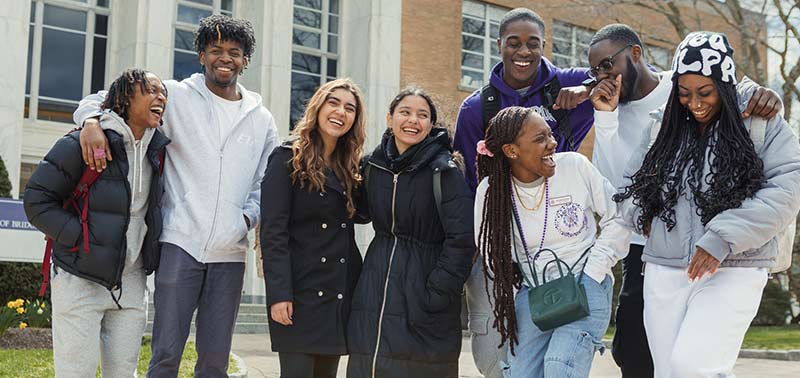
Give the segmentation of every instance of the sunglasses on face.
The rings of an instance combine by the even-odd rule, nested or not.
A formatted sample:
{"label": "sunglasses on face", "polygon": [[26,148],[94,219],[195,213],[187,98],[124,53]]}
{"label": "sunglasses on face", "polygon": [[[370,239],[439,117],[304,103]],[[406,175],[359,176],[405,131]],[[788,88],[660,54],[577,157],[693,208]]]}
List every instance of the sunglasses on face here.
{"label": "sunglasses on face", "polygon": [[602,60],[597,66],[591,67],[589,73],[592,78],[596,78],[599,74],[607,72],[613,68],[613,61],[616,56],[628,48],[633,46],[636,44],[628,44],[613,54]]}

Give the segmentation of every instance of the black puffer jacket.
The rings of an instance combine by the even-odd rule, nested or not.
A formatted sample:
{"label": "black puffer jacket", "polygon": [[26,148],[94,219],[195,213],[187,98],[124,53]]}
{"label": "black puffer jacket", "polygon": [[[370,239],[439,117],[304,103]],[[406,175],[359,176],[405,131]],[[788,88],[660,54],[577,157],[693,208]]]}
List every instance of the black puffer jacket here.
{"label": "black puffer jacket", "polygon": [[[72,132],[59,140],[40,163],[29,180],[24,193],[24,208],[30,223],[55,240],[52,258],[55,265],[72,274],[97,283],[111,290],[119,286],[125,262],[126,250],[126,232],[130,216],[131,189],[127,179],[129,166],[122,136],[113,131],[105,130],[113,158],[89,190],[88,225],[90,251],[84,252],[82,244],[82,228],[79,214],[73,209],[62,209],[63,204],[78,183],[86,166],[82,159],[78,131]],[[170,140],[156,130],[146,150],[147,159],[153,168],[145,223],[148,228],[143,243],[141,252],[144,269],[148,275],[157,268],[160,256],[159,238],[162,227],[162,219],[160,207],[164,184],[159,178],[164,149]],[[78,252],[69,252],[70,248],[81,245]],[[83,204],[80,200],[78,204],[82,209]]]}
{"label": "black puffer jacket", "polygon": [[[381,144],[366,161],[371,164],[365,197],[369,214],[376,234],[368,249],[354,296],[348,328],[348,345],[350,354],[347,377],[395,377],[434,378],[457,377],[462,335],[460,320],[460,294],[471,267],[471,261],[475,250],[473,234],[473,200],[462,174],[453,162],[446,130],[436,128],[425,140],[398,156],[393,137],[386,134]],[[440,221],[433,193],[433,176],[435,168],[441,171],[442,209],[445,219]]]}

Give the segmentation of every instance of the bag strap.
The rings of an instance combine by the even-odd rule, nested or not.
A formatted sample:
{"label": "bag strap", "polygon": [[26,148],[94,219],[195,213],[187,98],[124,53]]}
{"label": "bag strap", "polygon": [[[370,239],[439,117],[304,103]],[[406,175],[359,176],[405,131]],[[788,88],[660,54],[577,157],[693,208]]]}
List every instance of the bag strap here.
{"label": "bag strap", "polygon": [[551,113],[557,122],[556,130],[565,140],[570,151],[576,151],[577,149],[575,145],[570,121],[569,110],[565,109],[560,109],[556,110],[552,109],[555,102],[562,87],[561,86],[557,76],[554,76],[552,80],[545,84],[542,90],[542,94],[544,102],[543,104]]}
{"label": "bag strap", "polygon": [[[83,238],[84,253],[89,253],[88,224],[88,208],[89,198],[88,191],[100,175],[99,171],[85,168],[78,183],[64,203],[62,208],[66,209],[71,206],[77,210],[80,215]],[[39,298],[45,295],[46,289],[49,283],[50,274],[49,270],[54,243],[54,239],[50,236],[46,236],[46,246],[42,264],[42,271],[43,281],[39,291]],[[79,250],[80,246],[74,246],[68,250],[74,252]],[[83,199],[83,208],[80,208],[77,203],[78,199]]]}
{"label": "bag strap", "polygon": [[486,85],[482,87],[480,92],[482,108],[482,115],[483,129],[484,133],[488,128],[489,122],[500,110],[500,101],[496,89],[489,82]]}

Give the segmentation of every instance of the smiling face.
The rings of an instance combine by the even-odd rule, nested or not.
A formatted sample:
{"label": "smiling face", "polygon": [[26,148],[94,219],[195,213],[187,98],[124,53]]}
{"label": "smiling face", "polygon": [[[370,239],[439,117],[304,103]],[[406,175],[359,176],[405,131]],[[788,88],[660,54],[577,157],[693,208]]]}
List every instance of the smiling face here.
{"label": "smiling face", "polygon": [[641,57],[641,48],[637,45],[630,46],[621,41],[613,41],[609,39],[605,39],[597,42],[589,48],[589,63],[591,68],[602,67],[608,67],[610,62],[610,68],[593,73],[596,77],[598,82],[608,78],[616,78],[617,75],[622,74],[622,84],[620,94],[620,102],[625,103],[629,102],[634,93],[639,75],[638,68],[636,64]]}
{"label": "smiling face", "polygon": [[554,155],[557,145],[551,129],[543,119],[535,113],[530,113],[514,143],[503,145],[502,149],[510,163],[513,176],[523,182],[532,182],[541,177],[552,177],[555,173]]}
{"label": "smiling face", "polygon": [[701,127],[701,129],[705,129],[712,121],[714,121],[720,112],[722,105],[719,93],[713,80],[708,77],[696,74],[681,74],[678,79],[678,95],[680,103],[687,108]]}
{"label": "smiling face", "polygon": [[427,137],[432,128],[431,115],[431,110],[429,104],[423,97],[415,95],[408,95],[398,102],[393,112],[387,114],[387,125],[392,131],[398,151],[401,154],[410,147],[417,144]]}
{"label": "smiling face", "polygon": [[509,23],[497,42],[502,56],[503,66],[503,81],[515,90],[532,85],[537,73],[545,43],[542,31],[536,23],[528,20],[521,20]]}
{"label": "smiling face", "polygon": [[218,87],[223,88],[236,84],[237,77],[246,66],[247,62],[241,45],[237,42],[228,40],[222,41],[214,41],[208,44],[204,50],[199,53],[199,60],[204,69],[206,81]]}
{"label": "smiling face", "polygon": [[136,89],[132,91],[127,109],[127,122],[131,127],[152,128],[159,126],[167,103],[167,92],[161,80],[154,74],[148,72],[145,77],[147,81],[147,86],[137,83]]}
{"label": "smiling face", "polygon": [[317,120],[318,130],[323,139],[331,140],[335,142],[339,138],[347,133],[353,126],[357,113],[356,97],[349,90],[342,88],[338,88],[327,95],[326,99],[320,108],[317,114]]}

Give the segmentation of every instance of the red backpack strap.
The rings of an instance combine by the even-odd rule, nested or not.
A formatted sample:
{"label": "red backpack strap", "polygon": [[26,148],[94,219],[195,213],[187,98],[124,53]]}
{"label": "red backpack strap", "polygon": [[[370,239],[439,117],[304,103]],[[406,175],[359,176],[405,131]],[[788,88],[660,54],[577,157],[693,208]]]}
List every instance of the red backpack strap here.
{"label": "red backpack strap", "polygon": [[50,272],[49,272],[51,256],[53,247],[53,239],[49,237],[46,237],[46,247],[41,270],[43,278],[43,281],[39,291],[39,297],[44,297],[49,281]]}
{"label": "red backpack strap", "polygon": [[[85,169],[76,188],[74,189],[71,197],[71,201],[74,207],[79,211],[81,218],[82,231],[83,235],[84,252],[89,252],[88,214],[89,196],[89,189],[94,183],[100,175],[98,171],[90,169]],[[81,198],[83,199],[83,208],[78,210],[76,201]]]}

